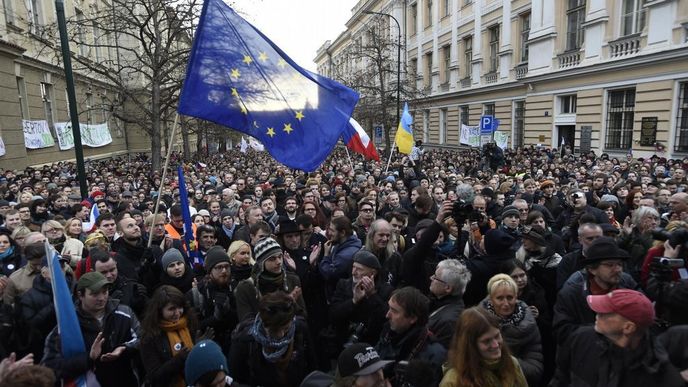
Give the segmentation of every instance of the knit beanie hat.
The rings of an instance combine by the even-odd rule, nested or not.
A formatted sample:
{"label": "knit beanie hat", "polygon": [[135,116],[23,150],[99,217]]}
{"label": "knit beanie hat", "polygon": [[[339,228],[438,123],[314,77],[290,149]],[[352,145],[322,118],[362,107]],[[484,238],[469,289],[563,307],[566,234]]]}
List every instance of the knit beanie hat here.
{"label": "knit beanie hat", "polygon": [[226,217],[232,217],[236,214],[231,209],[227,208],[226,208],[222,210],[220,215],[222,219]]}
{"label": "knit beanie hat", "polygon": [[161,259],[161,263],[163,270],[167,268],[170,264],[179,261],[184,262],[184,258],[180,251],[175,248],[169,248],[163,255]]}
{"label": "knit beanie hat", "polygon": [[512,216],[519,217],[519,210],[514,206],[510,205],[505,207],[504,208],[501,214],[503,219],[507,217]]}
{"label": "knit beanie hat", "polygon": [[186,384],[190,386],[195,385],[198,380],[206,374],[213,371],[222,371],[228,374],[229,372],[226,358],[218,344],[211,340],[204,340],[197,343],[188,354],[185,362],[184,373]]}
{"label": "knit beanie hat", "polygon": [[258,265],[262,266],[264,260],[275,255],[283,253],[280,246],[273,238],[269,237],[265,237],[258,241],[254,249],[255,258]]}
{"label": "knit beanie hat", "polygon": [[219,246],[212,246],[208,251],[205,258],[204,265],[206,272],[210,272],[214,266],[221,262],[225,262],[230,263],[229,257],[223,247]]}

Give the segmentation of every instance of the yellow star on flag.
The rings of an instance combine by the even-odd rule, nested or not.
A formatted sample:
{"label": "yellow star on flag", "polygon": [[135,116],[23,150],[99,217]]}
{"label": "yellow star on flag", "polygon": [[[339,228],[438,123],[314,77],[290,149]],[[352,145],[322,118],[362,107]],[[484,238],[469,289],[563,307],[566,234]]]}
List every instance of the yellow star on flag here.
{"label": "yellow star on flag", "polygon": [[247,114],[247,110],[245,106],[242,104],[240,108],[240,109],[243,114]]}
{"label": "yellow star on flag", "polygon": [[269,127],[266,134],[272,138],[273,136],[274,138],[275,133],[274,129],[271,127]]}
{"label": "yellow star on flag", "polygon": [[303,111],[297,111],[295,117],[297,119],[300,121],[305,117],[302,112]]}
{"label": "yellow star on flag", "polygon": [[232,69],[231,71],[231,75],[229,75],[233,78],[237,78],[238,79],[240,75],[240,73],[238,69]]}
{"label": "yellow star on flag", "polygon": [[263,61],[263,62],[267,61],[268,57],[266,53],[265,52],[261,52],[259,55],[259,60]]}
{"label": "yellow star on flag", "polygon": [[277,65],[281,68],[284,68],[286,66],[287,62],[282,58],[280,58]]}
{"label": "yellow star on flag", "polygon": [[289,134],[293,131],[293,127],[292,129],[291,124],[284,124],[284,128],[283,131],[284,131],[288,134]]}
{"label": "yellow star on flag", "polygon": [[236,97],[240,96],[239,95],[238,92],[236,88],[231,88],[232,92],[232,95]]}
{"label": "yellow star on flag", "polygon": [[254,60],[248,55],[244,55],[244,57],[243,62],[248,65],[250,65],[250,63]]}

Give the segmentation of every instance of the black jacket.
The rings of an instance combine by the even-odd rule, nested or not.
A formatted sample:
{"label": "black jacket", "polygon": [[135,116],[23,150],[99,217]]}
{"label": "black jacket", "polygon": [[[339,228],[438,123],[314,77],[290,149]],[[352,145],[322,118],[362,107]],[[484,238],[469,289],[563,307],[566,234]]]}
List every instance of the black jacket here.
{"label": "black jacket", "polygon": [[685,382],[681,377],[679,371],[669,361],[669,357],[663,346],[651,335],[647,334],[637,349],[625,349],[618,347],[612,343],[604,336],[594,331],[594,327],[585,327],[572,334],[566,346],[560,348],[557,357],[558,366],[550,387],[568,386],[577,387],[599,386],[612,387],[644,387],[649,386],[676,387],[685,386]]}
{"label": "black jacket", "polygon": [[[184,375],[184,367],[188,352],[179,352],[176,356],[172,356],[170,345],[165,332],[161,331],[160,334],[142,339],[140,345],[140,353],[142,362],[146,372],[146,379],[151,387],[165,387],[173,385],[177,378]],[[191,333],[193,339],[194,332]]]}
{"label": "black jacket", "polygon": [[500,255],[486,255],[473,258],[466,261],[466,266],[470,271],[472,275],[471,279],[468,284],[465,292],[463,298],[466,306],[470,307],[478,304],[487,294],[487,284],[490,278],[495,275],[501,273],[506,273],[509,264],[514,257],[512,251],[505,251]]}
{"label": "black jacket", "polygon": [[110,298],[119,300],[120,304],[128,306],[135,312],[140,319],[145,311],[145,307],[148,301],[147,290],[144,286],[137,282],[119,275],[112,285],[110,292]]}
{"label": "black jacket", "polygon": [[117,263],[118,272],[120,276],[126,277],[140,283],[147,283],[146,276],[142,271],[149,270],[155,261],[156,263],[162,255],[162,250],[157,246],[153,245],[148,250],[146,240],[142,238],[136,245],[132,245],[126,242],[122,236],[112,243],[112,250],[116,253],[114,258]]}
{"label": "black jacket", "polygon": [[262,353],[262,348],[249,333],[250,324],[236,333],[232,339],[231,351],[229,358],[229,367],[236,382],[253,386],[274,387],[287,387],[298,386],[305,377],[316,368],[315,346],[310,336],[306,322],[302,317],[296,317],[296,327],[292,344],[291,355],[288,362],[279,368],[278,363],[272,363],[266,360]]}
{"label": "black jacket", "polygon": [[[86,349],[85,353],[71,358],[63,358],[60,349],[60,336],[55,327],[46,339],[45,352],[41,364],[53,369],[58,379],[65,378],[73,378],[84,374],[88,371],[94,371],[97,379],[102,387],[111,387],[127,386],[136,387],[140,385],[137,374],[132,365],[132,360],[138,356],[139,334],[139,322],[132,310],[125,305],[121,305],[115,300],[109,300],[106,307],[106,311],[101,323],[96,319],[87,315],[77,305],[77,314]],[[126,350],[117,360],[110,362],[92,361],[89,356],[90,349],[97,336],[102,330],[103,334],[102,354],[108,353],[120,346],[125,346]]]}
{"label": "black jacket", "polygon": [[215,340],[222,348],[225,352],[229,348],[231,332],[237,324],[237,312],[236,303],[233,290],[230,286],[220,287],[207,278],[199,282],[197,288],[192,288],[186,295],[189,300],[191,305],[196,309],[199,319],[199,330],[204,331],[208,328],[212,327],[215,332]]}
{"label": "black jacket", "polygon": [[[584,269],[573,274],[558,293],[556,302],[554,306],[553,325],[553,329],[558,343],[562,343],[575,331],[582,326],[594,324],[595,318],[595,314],[589,306],[586,299],[591,293],[589,289],[589,275]],[[637,290],[638,285],[627,273],[623,273],[618,288],[632,289]]]}
{"label": "black jacket", "polygon": [[377,341],[385,321],[385,316],[388,308],[387,303],[393,289],[390,285],[380,280],[376,281],[376,286],[377,292],[369,298],[364,298],[357,304],[353,304],[353,278],[341,279],[338,283],[330,304],[329,315],[330,321],[333,325],[337,333],[338,344],[342,345],[353,332],[352,325],[364,324],[359,337],[359,341],[369,343]]}
{"label": "black jacket", "polygon": [[21,335],[21,341],[25,342],[28,351],[34,354],[37,359],[41,358],[43,354],[44,339],[57,324],[51,285],[43,276],[39,274],[34,279],[32,288],[22,295],[21,295],[19,303],[14,306],[18,309],[18,314],[23,321],[27,325],[24,332],[15,332],[17,340]]}
{"label": "black jacket", "polygon": [[437,249],[433,248],[433,244],[437,239],[442,229],[440,224],[435,221],[425,229],[416,244],[405,252],[402,259],[401,270],[401,280],[400,282],[402,286],[414,286],[422,292],[427,294],[429,290],[430,277],[435,271],[438,263],[445,257],[441,255]]}
{"label": "black jacket", "polygon": [[459,296],[448,295],[440,299],[433,298],[431,306],[431,311],[428,322],[428,328],[433,334],[436,340],[448,350],[450,347],[451,341],[455,331],[456,324],[461,314],[465,308],[463,299]]}

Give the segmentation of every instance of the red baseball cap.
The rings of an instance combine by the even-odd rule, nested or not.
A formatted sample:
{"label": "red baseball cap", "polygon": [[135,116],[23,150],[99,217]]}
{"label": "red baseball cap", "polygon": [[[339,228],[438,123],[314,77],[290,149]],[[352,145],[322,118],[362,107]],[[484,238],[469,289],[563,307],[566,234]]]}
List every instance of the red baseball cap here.
{"label": "red baseball cap", "polygon": [[587,301],[591,309],[597,313],[616,313],[642,327],[649,327],[654,323],[655,313],[652,302],[643,294],[637,291],[628,289],[618,289],[610,292],[604,295],[593,295],[587,296]]}

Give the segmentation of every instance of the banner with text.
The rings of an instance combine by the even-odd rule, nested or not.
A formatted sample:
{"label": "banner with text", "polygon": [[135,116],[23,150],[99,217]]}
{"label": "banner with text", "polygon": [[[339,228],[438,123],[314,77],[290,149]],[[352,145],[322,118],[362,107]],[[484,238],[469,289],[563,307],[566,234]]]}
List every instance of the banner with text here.
{"label": "banner with text", "polygon": [[0,139],[0,156],[4,156],[6,153],[6,148],[3,140],[1,136]]}
{"label": "banner with text", "polygon": [[[112,138],[107,123],[92,125],[80,123],[79,128],[80,126],[82,145],[92,147],[101,147],[112,143]],[[59,146],[61,150],[66,150],[74,147],[74,141],[71,122],[63,122],[59,123],[55,123],[55,127],[57,134]]]}
{"label": "banner with text", "polygon": [[508,145],[509,135],[509,134],[504,132],[498,131],[497,130],[494,134],[494,140],[497,146],[498,146],[502,149],[506,149]]}
{"label": "banner with text", "polygon": [[460,132],[460,144],[468,145],[474,147],[480,147],[480,127],[470,127],[466,125],[462,124]]}
{"label": "banner with text", "polygon": [[50,131],[47,120],[41,120],[34,121],[26,120],[22,120],[24,138],[26,148],[35,149],[49,147],[54,145],[54,140]]}

